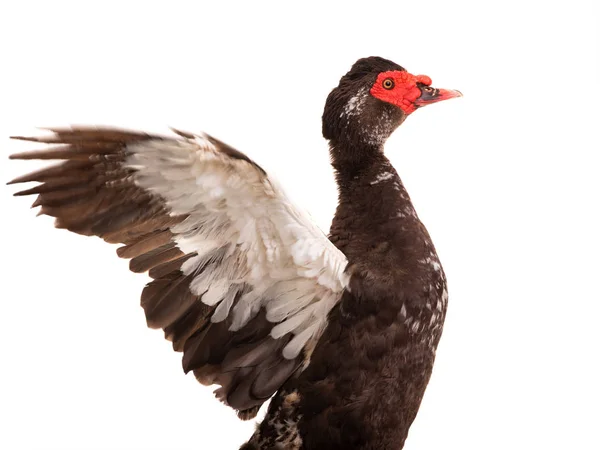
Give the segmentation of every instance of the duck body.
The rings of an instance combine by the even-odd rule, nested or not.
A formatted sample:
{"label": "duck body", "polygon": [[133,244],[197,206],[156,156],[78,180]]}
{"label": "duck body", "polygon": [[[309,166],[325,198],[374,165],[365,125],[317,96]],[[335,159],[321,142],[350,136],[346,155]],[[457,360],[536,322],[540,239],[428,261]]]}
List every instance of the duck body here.
{"label": "duck body", "polygon": [[352,168],[342,164],[336,171],[339,193],[339,204],[330,229],[330,241],[348,257],[349,288],[330,314],[327,327],[310,358],[311,364],[297,377],[292,377],[272,401],[267,416],[245,449],[339,449],[374,450],[402,448],[410,427],[417,413],[433,368],[437,346],[441,336],[448,300],[446,278],[429,234],[417,215],[407,192],[396,171],[381,149],[364,149],[369,158],[361,158],[360,165]]}

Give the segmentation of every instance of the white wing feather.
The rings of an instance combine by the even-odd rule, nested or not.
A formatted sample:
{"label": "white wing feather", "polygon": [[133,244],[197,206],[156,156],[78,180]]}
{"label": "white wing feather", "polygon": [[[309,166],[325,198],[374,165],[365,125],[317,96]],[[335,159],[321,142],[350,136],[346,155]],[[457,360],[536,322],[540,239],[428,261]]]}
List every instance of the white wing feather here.
{"label": "white wing feather", "polygon": [[[186,219],[171,228],[178,247],[185,253],[198,253],[183,264],[182,269],[186,275],[194,273],[209,253],[223,247],[228,247],[226,259],[215,270],[203,272],[196,276],[190,286],[194,294],[202,295],[202,302],[208,305],[218,305],[211,318],[212,322],[220,322],[231,316],[231,332],[241,328],[264,307],[267,319],[275,324],[271,332],[274,339],[291,332],[294,336],[282,352],[287,359],[294,359],[308,341],[318,338],[326,325],[328,313],[339,300],[348,283],[348,276],[344,273],[348,260],[327,238],[308,217],[293,206],[279,187],[254,165],[242,159],[233,158],[219,151],[207,137],[200,135],[185,141],[147,140],[126,147],[129,154],[126,165],[137,170],[133,175],[135,184],[163,197],[171,215],[186,215]],[[253,288],[242,295],[234,306],[238,285],[247,284]]]}

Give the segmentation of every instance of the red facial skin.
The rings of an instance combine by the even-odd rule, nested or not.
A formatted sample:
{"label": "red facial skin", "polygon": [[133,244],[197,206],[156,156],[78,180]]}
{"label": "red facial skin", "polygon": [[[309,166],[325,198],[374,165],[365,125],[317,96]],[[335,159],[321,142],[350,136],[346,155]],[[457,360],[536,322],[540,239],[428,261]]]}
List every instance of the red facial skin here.
{"label": "red facial skin", "polygon": [[[456,90],[438,89],[431,88],[431,78],[425,75],[413,75],[405,71],[387,71],[379,74],[375,83],[369,92],[376,98],[394,105],[402,110],[407,115],[413,112],[419,107],[445,100],[453,98],[462,97],[462,93]],[[386,88],[385,83],[388,79],[392,81],[393,85]],[[422,84],[421,89],[416,83]]]}
{"label": "red facial skin", "polygon": [[[427,75],[413,75],[405,71],[387,71],[379,74],[375,83],[370,91],[371,95],[381,100],[392,104],[400,108],[407,114],[414,112],[417,108],[415,101],[423,94],[417,85],[418,82],[426,86],[430,86],[432,81]],[[394,82],[394,86],[390,89],[384,88],[383,81],[389,78]]]}

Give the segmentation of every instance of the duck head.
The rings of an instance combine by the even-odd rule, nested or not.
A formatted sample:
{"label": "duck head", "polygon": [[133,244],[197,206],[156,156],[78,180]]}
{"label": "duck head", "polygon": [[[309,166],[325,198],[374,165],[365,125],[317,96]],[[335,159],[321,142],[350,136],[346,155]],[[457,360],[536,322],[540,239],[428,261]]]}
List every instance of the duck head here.
{"label": "duck head", "polygon": [[[351,156],[359,149],[371,148],[381,150],[385,142],[396,128],[411,114],[420,107],[441,101],[462,96],[459,91],[433,88],[431,79],[425,75],[413,75],[394,62],[378,57],[361,58],[355,63],[347,74],[342,77],[337,87],[332,90],[327,99],[323,115],[323,136],[330,141],[334,160],[337,152]],[[338,159],[344,155],[337,155]]]}

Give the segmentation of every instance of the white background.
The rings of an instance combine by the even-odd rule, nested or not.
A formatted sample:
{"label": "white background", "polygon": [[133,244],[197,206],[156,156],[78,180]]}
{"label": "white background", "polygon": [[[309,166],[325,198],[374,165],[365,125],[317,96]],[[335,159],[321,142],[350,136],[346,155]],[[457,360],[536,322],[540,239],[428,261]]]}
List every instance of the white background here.
{"label": "white background", "polygon": [[[35,162],[7,161],[7,155],[33,146],[7,140],[7,135],[36,133],[34,127],[75,123],[115,125],[164,132],[169,125],[194,131],[205,130],[248,154],[281,180],[289,192],[327,230],[335,207],[336,193],[320,122],[325,97],[357,58],[377,54],[432,78],[436,87],[460,89],[465,97],[422,109],[409,118],[388,142],[387,152],[407,185],[420,216],[432,234],[450,282],[450,308],[433,378],[406,445],[406,449],[600,449],[599,343],[598,180],[600,63],[598,1],[406,2],[400,0],[292,6],[286,2],[199,2],[181,3],[3,2],[0,8],[0,128],[1,144],[0,180],[5,181],[37,167]],[[138,297],[147,278],[130,273],[108,244],[53,229],[51,220],[28,209],[33,199],[13,198],[14,186],[0,191],[2,267],[0,289],[0,449],[234,449],[252,434],[253,424],[237,421],[235,414],[212,398],[211,390],[182,375],[179,358],[158,331],[147,330]]]}

